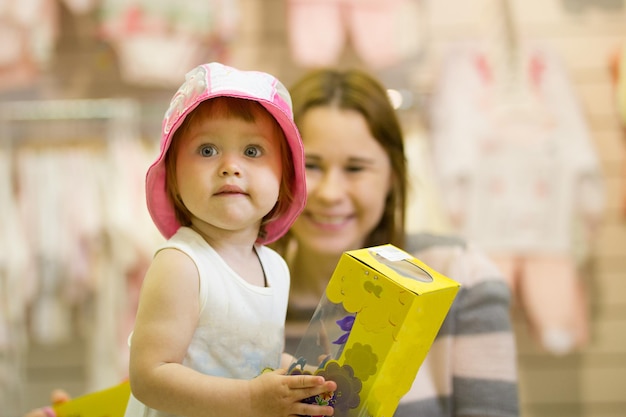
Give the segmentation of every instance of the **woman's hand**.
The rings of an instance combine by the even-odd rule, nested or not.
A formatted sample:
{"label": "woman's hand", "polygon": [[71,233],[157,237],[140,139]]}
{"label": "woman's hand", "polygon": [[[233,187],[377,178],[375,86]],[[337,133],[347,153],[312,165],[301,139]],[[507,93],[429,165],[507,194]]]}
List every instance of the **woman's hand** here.
{"label": "woman's hand", "polygon": [[[61,389],[56,389],[51,392],[50,396],[50,400],[51,404],[60,404],[68,401],[72,398],[67,392]],[[43,407],[32,410],[22,417],[57,417],[51,407]]]}

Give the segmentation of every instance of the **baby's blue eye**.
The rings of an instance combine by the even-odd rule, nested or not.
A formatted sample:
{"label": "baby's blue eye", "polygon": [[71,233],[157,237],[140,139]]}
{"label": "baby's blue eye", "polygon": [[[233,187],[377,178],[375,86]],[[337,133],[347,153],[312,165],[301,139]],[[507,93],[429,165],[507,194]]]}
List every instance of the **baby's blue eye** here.
{"label": "baby's blue eye", "polygon": [[203,145],[200,149],[200,153],[202,156],[209,157],[215,155],[216,151],[214,147],[211,145]]}
{"label": "baby's blue eye", "polygon": [[249,157],[256,157],[260,156],[261,152],[261,150],[256,146],[250,146],[245,149],[245,155]]}

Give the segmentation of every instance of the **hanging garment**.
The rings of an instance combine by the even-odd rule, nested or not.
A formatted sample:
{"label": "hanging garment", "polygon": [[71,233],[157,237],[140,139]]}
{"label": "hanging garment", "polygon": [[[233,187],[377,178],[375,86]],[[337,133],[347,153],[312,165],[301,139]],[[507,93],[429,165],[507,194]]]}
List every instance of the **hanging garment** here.
{"label": "hanging garment", "polygon": [[586,295],[586,287],[579,276],[576,264],[568,254],[559,255],[553,254],[526,254],[517,256],[501,254],[491,254],[491,258],[505,276],[511,278],[515,300],[529,324],[530,335],[544,348],[549,352],[556,355],[566,354],[588,343],[590,337],[588,301]]}
{"label": "hanging garment", "polygon": [[[2,139],[10,144],[11,153],[0,153],[0,176],[0,225],[0,313],[0,358],[16,358],[4,352],[3,345],[17,346],[16,355],[24,351],[24,343],[32,341],[50,345],[83,337],[86,341],[86,385],[89,391],[108,387],[127,375],[129,354],[127,341],[136,315],[139,289],[155,248],[164,241],[149,216],[145,202],[145,172],[158,148],[158,142],[143,143],[140,131],[140,109],[135,101],[123,99],[75,100],[29,103],[3,103],[1,115],[10,125]],[[8,368],[0,374],[0,398],[18,398],[13,389],[22,389]],[[8,363],[18,371],[24,371],[16,361]],[[23,334],[13,332],[13,327],[21,329]],[[9,392],[3,389],[8,380]]]}
{"label": "hanging garment", "polygon": [[408,231],[412,233],[422,233],[445,234],[450,233],[452,229],[442,202],[441,194],[436,183],[429,140],[425,131],[421,128],[407,129],[405,137],[405,152],[407,159],[409,178],[409,192],[407,205],[406,226]]}
{"label": "hanging garment", "polygon": [[[14,192],[14,179],[10,145],[5,147],[0,147],[0,403],[5,415],[20,415],[24,409],[24,399],[25,379],[24,364],[28,347],[26,333],[27,310],[26,306],[32,297],[33,272],[29,262],[30,259],[22,225],[18,216]],[[6,140],[5,136],[1,140]]]}
{"label": "hanging garment", "polygon": [[203,62],[213,61],[228,62],[230,44],[235,39],[239,24],[239,0],[208,0],[204,1],[184,0],[173,2],[165,0],[102,0],[101,9],[101,33],[103,38],[110,43],[117,53],[119,61],[121,75],[124,81],[135,85],[169,87],[180,84],[188,70]]}
{"label": "hanging garment", "polygon": [[62,266],[67,260],[68,237],[63,233],[60,208],[63,203],[60,201],[61,193],[60,171],[52,153],[40,153],[37,149],[18,149],[16,161],[18,188],[18,203],[33,257],[30,261],[35,265],[37,278],[37,291],[29,313],[32,317],[30,327],[30,337],[35,341],[42,344],[52,344],[69,339],[69,311],[59,298],[62,282]]}
{"label": "hanging garment", "polygon": [[[610,73],[612,84],[616,114],[623,132],[626,133],[626,43],[622,43],[611,52],[608,59],[608,69]],[[622,181],[621,214],[626,218],[626,181]],[[626,163],[622,168],[622,178],[626,178]]]}
{"label": "hanging garment", "polygon": [[94,324],[90,329],[87,362],[87,385],[90,392],[110,386],[127,375],[129,353],[128,338],[133,328],[141,284],[154,252],[154,248],[164,240],[149,216],[145,202],[145,173],[157,150],[158,143],[154,141],[154,148],[142,144],[137,131],[135,138],[129,129],[124,129],[125,124],[118,121],[119,129],[113,130],[99,170],[98,188],[107,195],[102,207],[103,236],[107,244],[103,249],[103,255],[98,259],[97,278],[93,316]]}
{"label": "hanging garment", "polygon": [[[586,342],[588,322],[583,320],[573,323],[571,313],[580,302],[581,284],[576,274],[575,230],[591,231],[601,218],[605,200],[600,165],[581,110],[563,68],[555,55],[544,48],[526,48],[519,54],[526,99],[507,101],[507,92],[495,81],[501,76],[483,48],[476,45],[464,45],[448,55],[435,96],[432,118],[434,162],[446,204],[456,225],[462,233],[499,259],[514,291],[542,345],[555,353],[564,353]],[[556,301],[543,304],[535,302],[546,294],[550,294]],[[570,342],[559,336],[557,342],[550,344],[554,334],[568,334]],[[564,280],[550,279],[557,272]]]}
{"label": "hanging garment", "polygon": [[84,15],[91,12],[95,9],[99,2],[98,0],[61,0],[73,14],[80,15]]}
{"label": "hanging garment", "polygon": [[539,74],[533,88],[539,93],[536,104],[527,108],[511,106],[497,101],[483,67],[489,62],[480,50],[473,48],[459,48],[449,55],[436,92],[432,114],[433,156],[436,170],[444,191],[448,209],[452,212],[466,235],[471,237],[493,252],[518,253],[572,253],[572,226],[579,219],[593,223],[602,215],[604,204],[604,190],[598,158],[581,111],[567,79],[556,57],[544,50],[536,50],[525,57],[529,70]]}
{"label": "hanging garment", "polygon": [[611,85],[613,89],[614,102],[619,122],[626,127],[626,42],[624,42],[615,47],[610,53],[607,60],[607,68],[609,72],[611,80]]}
{"label": "hanging garment", "polygon": [[[26,319],[26,307],[32,300],[35,294],[35,272],[31,264],[31,252],[26,239],[24,224],[19,215],[19,210],[15,194],[15,186],[14,167],[11,150],[0,149],[0,286],[1,290],[0,301],[4,303],[4,307],[1,311],[0,326],[5,325],[4,330],[0,329],[0,334],[7,335],[13,325],[23,326]],[[0,336],[0,350],[9,343],[9,340]]]}
{"label": "hanging garment", "polygon": [[365,63],[373,68],[382,68],[396,65],[407,59],[418,55],[421,49],[423,25],[421,21],[421,0],[289,0],[287,4],[288,32],[292,57],[297,64],[306,67],[334,66],[349,38],[359,56]]}
{"label": "hanging garment", "polygon": [[41,71],[46,69],[51,59],[58,33],[58,6],[55,0],[0,0],[0,53],[0,90],[17,88],[30,86],[36,82]]}
{"label": "hanging garment", "polygon": [[619,118],[622,124],[626,127],[626,43],[619,48],[616,54],[615,61],[615,99]]}
{"label": "hanging garment", "polygon": [[98,157],[88,149],[59,148],[52,146],[45,148],[27,146],[18,150],[16,159],[19,191],[18,196],[19,207],[33,257],[30,261],[36,266],[37,284],[36,296],[30,307],[30,337],[39,343],[52,345],[70,340],[74,334],[72,315],[75,307],[86,301],[93,288],[92,277],[92,258],[99,250],[100,209],[104,195],[93,187],[93,177],[98,165]]}

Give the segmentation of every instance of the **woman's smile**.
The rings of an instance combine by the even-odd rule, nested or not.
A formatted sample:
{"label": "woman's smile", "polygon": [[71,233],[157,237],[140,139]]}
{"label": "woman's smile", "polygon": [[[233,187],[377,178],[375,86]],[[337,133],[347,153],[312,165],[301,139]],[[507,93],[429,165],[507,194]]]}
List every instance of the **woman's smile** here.
{"label": "woman's smile", "polygon": [[317,224],[320,226],[341,226],[346,224],[354,216],[346,215],[326,215],[307,212],[306,214],[312,222]]}

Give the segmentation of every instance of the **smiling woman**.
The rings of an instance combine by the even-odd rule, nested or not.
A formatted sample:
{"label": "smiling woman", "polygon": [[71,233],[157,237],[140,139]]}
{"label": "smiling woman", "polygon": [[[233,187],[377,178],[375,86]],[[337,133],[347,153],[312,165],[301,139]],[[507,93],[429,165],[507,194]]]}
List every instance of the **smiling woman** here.
{"label": "smiling woman", "polygon": [[364,118],[357,111],[333,107],[315,107],[303,115],[299,128],[307,134],[305,157],[309,203],[290,231],[297,236],[307,236],[306,243],[311,249],[321,253],[334,253],[346,247],[362,247],[365,243],[363,231],[372,230],[376,227],[384,212],[391,186],[392,173],[390,161],[384,149],[373,137]]}
{"label": "smiling woman", "polygon": [[307,194],[307,205],[290,230],[275,246],[288,262],[292,277],[287,323],[288,349],[294,349],[325,290],[339,259],[344,251],[390,243],[409,252],[435,270],[461,283],[462,287],[410,391],[402,400],[395,415],[437,417],[479,416],[510,417],[518,415],[516,356],[509,314],[510,293],[507,285],[491,261],[469,244],[453,236],[407,235],[404,227],[407,181],[407,172],[401,127],[384,87],[375,79],[365,72],[321,69],[307,74],[291,88],[295,121],[301,133],[305,151]]}

